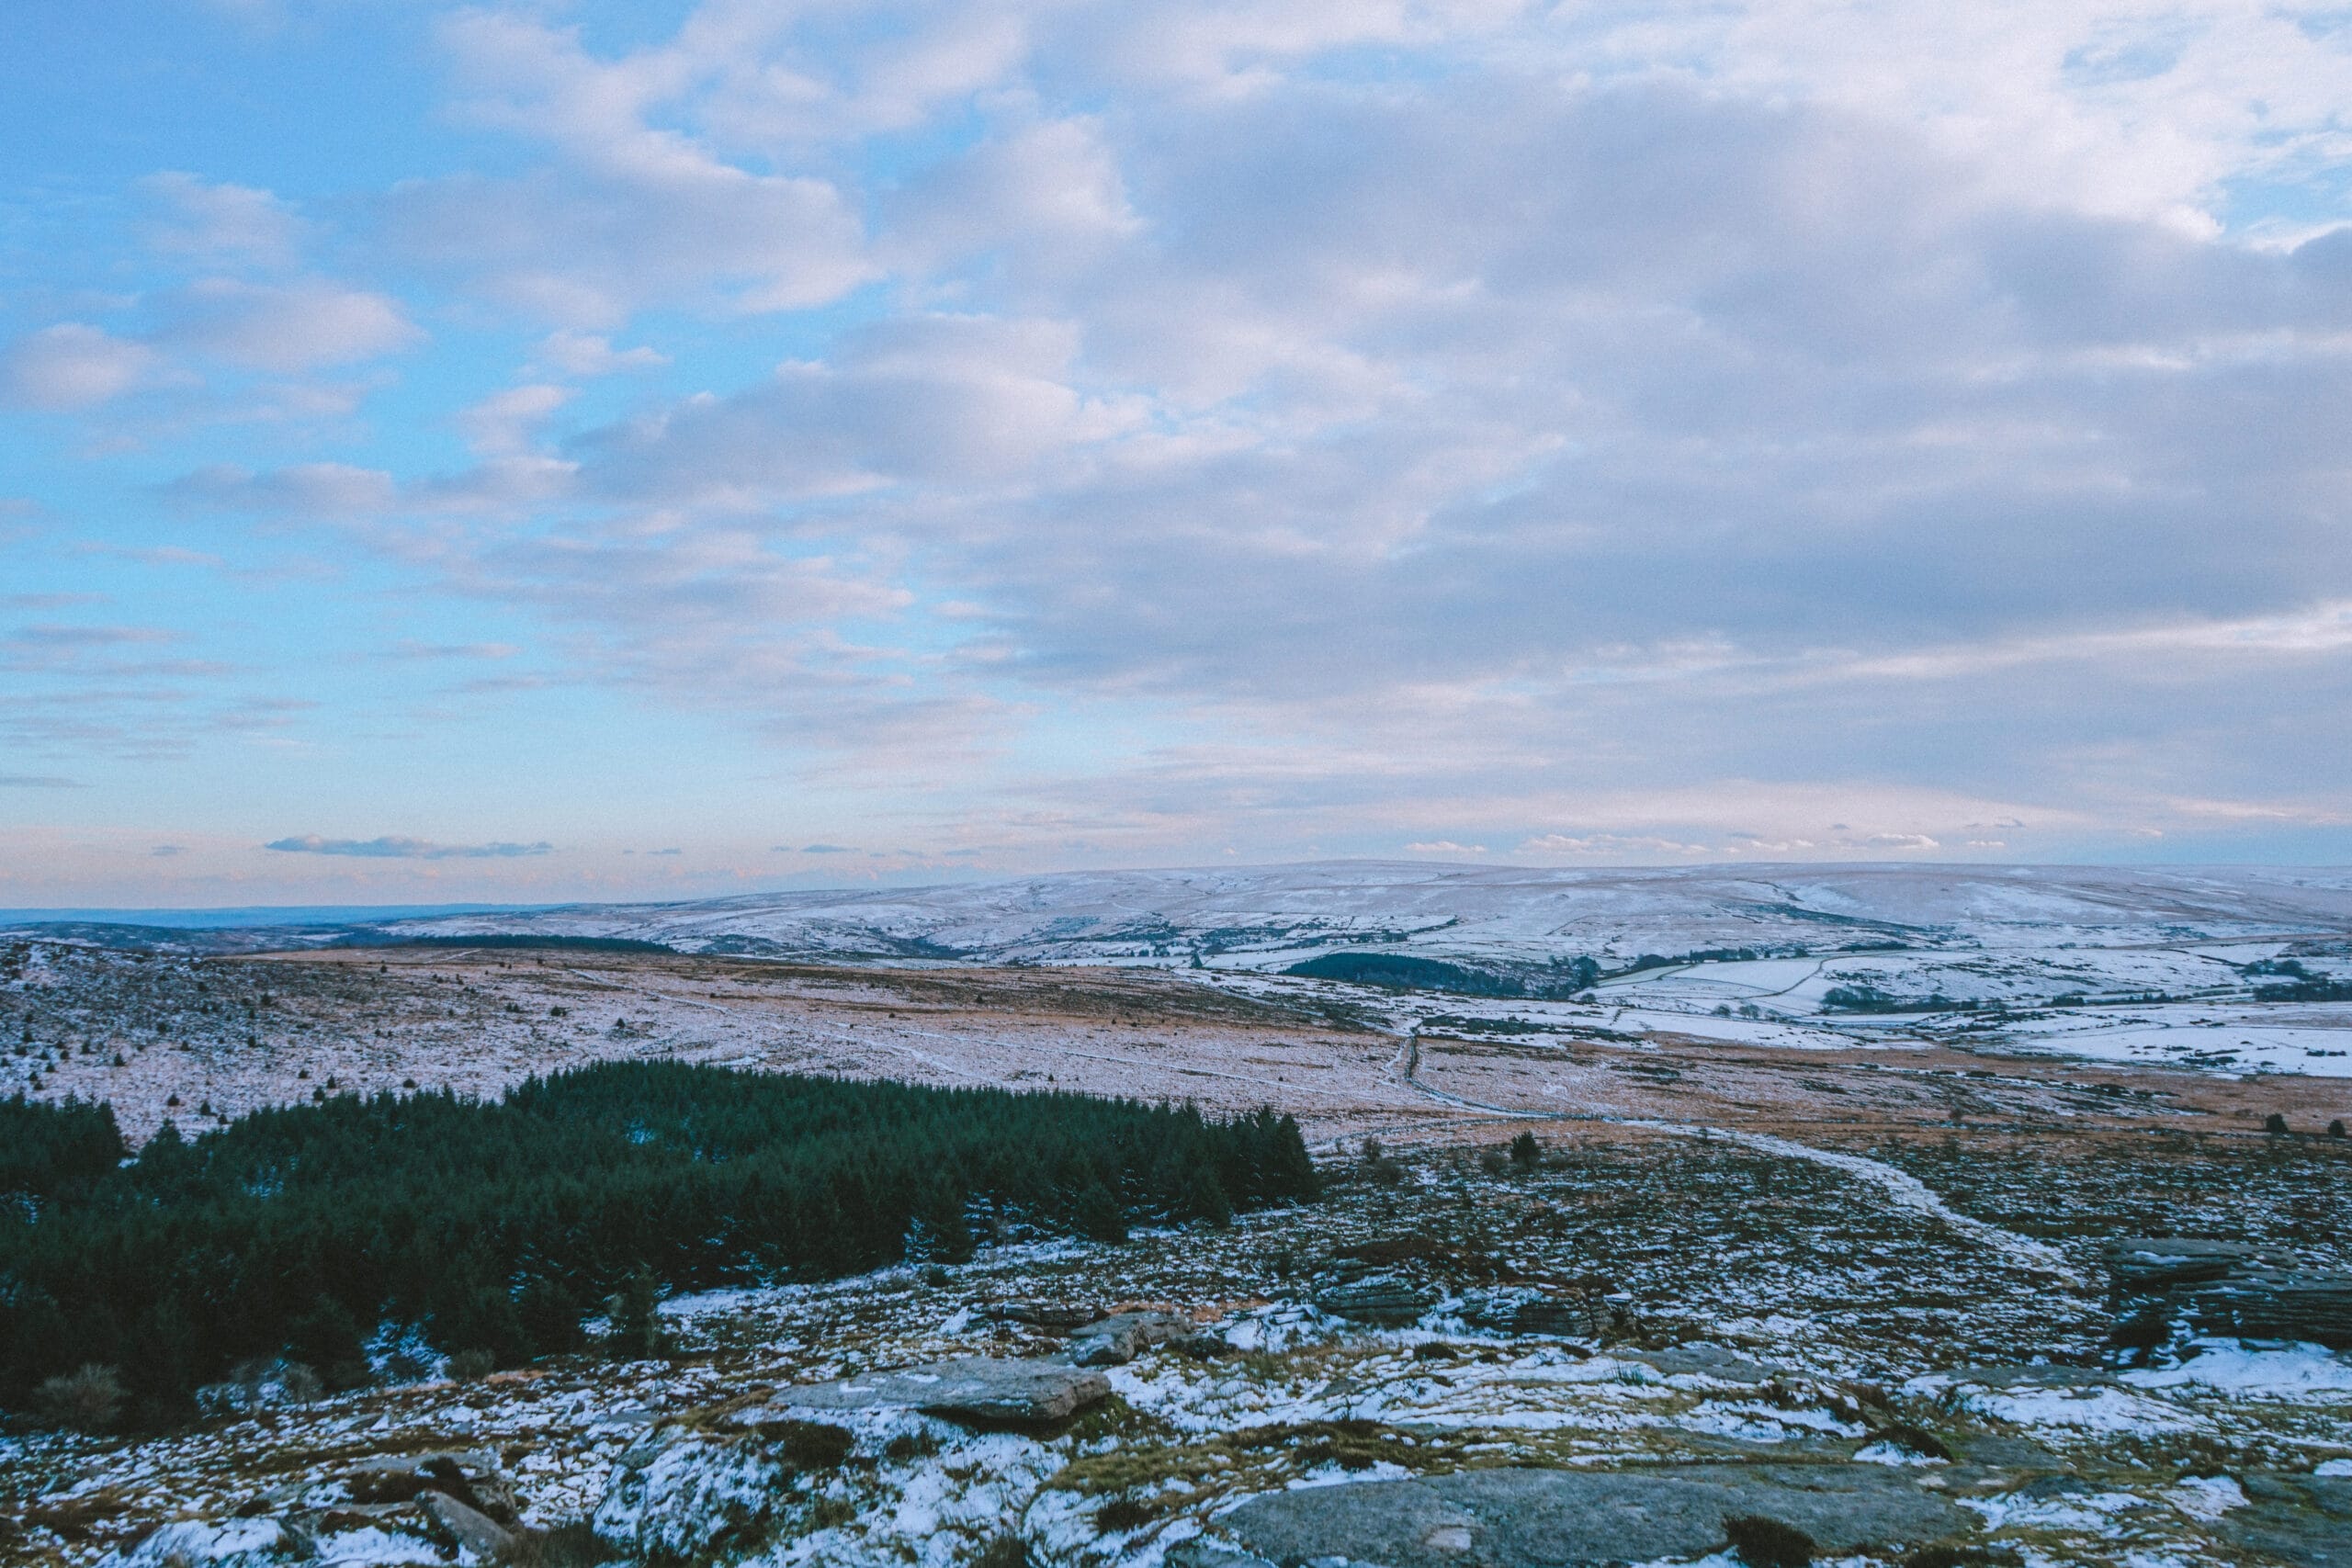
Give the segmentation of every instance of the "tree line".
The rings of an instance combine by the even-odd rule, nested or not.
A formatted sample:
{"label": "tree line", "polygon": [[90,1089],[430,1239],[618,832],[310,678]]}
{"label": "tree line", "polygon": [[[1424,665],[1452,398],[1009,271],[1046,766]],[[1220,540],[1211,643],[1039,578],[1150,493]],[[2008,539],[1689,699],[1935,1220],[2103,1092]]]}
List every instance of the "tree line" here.
{"label": "tree line", "polygon": [[437,1350],[505,1364],[579,1348],[583,1316],[625,1281],[650,1275],[670,1289],[844,1276],[914,1257],[961,1261],[980,1236],[1066,1234],[1116,1240],[1135,1222],[1227,1221],[1237,1209],[1312,1197],[1317,1179],[1295,1120],[1268,1111],[1215,1120],[1193,1109],[1082,1096],[858,1082],[667,1063],[609,1063],[529,1080],[493,1102],[428,1091],[262,1111],[190,1140],[168,1124],[130,1160],[107,1106],[0,1100],[0,1404],[17,1407],[45,1380],[92,1363],[111,1366],[150,1411],[167,1411],[239,1362],[280,1356],[312,1366],[333,1387],[367,1379],[365,1339],[388,1325],[416,1329]]}

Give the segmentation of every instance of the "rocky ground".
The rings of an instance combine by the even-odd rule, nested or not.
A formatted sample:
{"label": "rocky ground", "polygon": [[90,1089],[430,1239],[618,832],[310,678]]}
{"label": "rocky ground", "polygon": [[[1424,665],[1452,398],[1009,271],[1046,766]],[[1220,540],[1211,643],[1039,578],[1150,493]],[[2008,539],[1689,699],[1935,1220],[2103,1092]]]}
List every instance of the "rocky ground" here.
{"label": "rocky ground", "polygon": [[[0,1446],[0,1560],[15,1562],[808,1562],[1235,1568],[1337,1559],[1414,1568],[1792,1561],[1791,1529],[1822,1562],[2081,1564],[2352,1563],[2352,1338],[2332,1284],[2352,1235],[2352,1142],[2324,1135],[2343,1080],[2214,1075],[1914,1044],[1798,1052],[1586,1028],[1497,1032],[1463,1013],[1304,986],[1234,995],[1162,976],[1079,971],[842,972],[715,960],[418,951],[197,961],[49,951],[28,956],[4,1002],[8,1043],[30,1022],[44,1093],[106,1093],[138,1128],[209,1099],[215,1113],[320,1089],[445,1082],[480,1090],[561,1062],[639,1051],[944,1081],[1017,1081],[1297,1110],[1332,1179],[1317,1204],[1112,1245],[1020,1244],[825,1285],[746,1289],[664,1303],[675,1355],[626,1363],[582,1356],[478,1378],[387,1339],[376,1388],[323,1399],[276,1368],[218,1393],[210,1423],[176,1433],[80,1437],[11,1423]],[[2288,1303],[2293,1335],[2243,1317],[2250,1303]],[[2239,1243],[2186,1258],[2148,1237]]]}

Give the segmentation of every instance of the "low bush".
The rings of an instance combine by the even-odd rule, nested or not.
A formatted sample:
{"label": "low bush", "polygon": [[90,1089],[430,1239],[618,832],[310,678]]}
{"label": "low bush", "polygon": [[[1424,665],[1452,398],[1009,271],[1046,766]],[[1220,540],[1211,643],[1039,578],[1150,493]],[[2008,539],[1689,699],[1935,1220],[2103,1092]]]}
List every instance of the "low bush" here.
{"label": "low bush", "polygon": [[126,1395],[118,1372],[111,1367],[89,1363],[73,1372],[43,1380],[36,1392],[36,1413],[48,1424],[92,1435],[111,1429],[121,1414]]}
{"label": "low bush", "polygon": [[1748,1568],[1808,1568],[1816,1552],[1815,1543],[1806,1532],[1784,1522],[1763,1516],[1749,1515],[1731,1517],[1724,1521],[1725,1533],[1735,1554]]}

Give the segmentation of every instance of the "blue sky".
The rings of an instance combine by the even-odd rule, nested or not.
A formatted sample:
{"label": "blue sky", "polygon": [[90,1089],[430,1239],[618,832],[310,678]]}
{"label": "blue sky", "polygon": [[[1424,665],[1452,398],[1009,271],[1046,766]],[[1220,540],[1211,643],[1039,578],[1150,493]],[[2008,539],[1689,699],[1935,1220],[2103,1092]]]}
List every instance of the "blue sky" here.
{"label": "blue sky", "polygon": [[17,0],[0,32],[0,906],[308,904],[650,897],[1098,866],[1383,855],[1568,863],[1838,859],[2352,860],[2352,568],[2345,459],[2352,359],[2352,27],[2325,6],[1826,4],[1199,3],[432,5],[405,0]]}

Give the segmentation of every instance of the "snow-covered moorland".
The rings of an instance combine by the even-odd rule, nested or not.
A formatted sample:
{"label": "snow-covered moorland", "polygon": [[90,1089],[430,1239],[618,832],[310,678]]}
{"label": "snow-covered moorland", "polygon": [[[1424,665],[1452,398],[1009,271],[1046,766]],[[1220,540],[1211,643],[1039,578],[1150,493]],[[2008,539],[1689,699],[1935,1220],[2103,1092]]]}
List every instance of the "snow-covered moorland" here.
{"label": "snow-covered moorland", "polygon": [[[1035,879],[1022,885],[461,918],[266,942],[44,930],[0,939],[0,1091],[108,1099],[133,1136],[346,1091],[495,1093],[526,1076],[587,1061],[655,1058],[936,1083],[989,1083],[1295,1111],[1332,1185],[1321,1202],[1106,1245],[1014,1238],[848,1281],[775,1281],[664,1303],[673,1354],[649,1360],[569,1355],[483,1374],[409,1325],[381,1325],[372,1386],[324,1398],[300,1368],[257,1364],[209,1394],[202,1422],[169,1430],[62,1431],[59,1410],[13,1413],[0,1432],[0,1559],[48,1564],[489,1563],[920,1564],[929,1568],[1248,1568],[1333,1559],[1408,1568],[1797,1561],[1743,1518],[1801,1533],[1815,1561],[1860,1568],[2352,1562],[2352,1143],[2344,1042],[2352,1043],[2352,878],[2340,874],[1892,868],[1596,873],[1332,866]],[[672,951],[483,945],[493,934],[620,938]],[[1329,959],[1374,964],[1355,979],[1285,972]]]}
{"label": "snow-covered moorland", "polygon": [[[1717,1561],[1723,1507],[1795,1521],[1838,1561],[2173,1564],[2336,1562],[2352,1444],[2352,1363],[2322,1347],[2177,1335],[2154,1348],[2119,1348],[2101,1260],[2109,1231],[2232,1224],[2266,1247],[2324,1258],[2344,1245],[2343,1163],[2324,1147],[2152,1145],[2053,1160],[1900,1139],[1826,1165],[1724,1139],[1654,1141],[1616,1132],[1546,1137],[1530,1159],[1481,1138],[1442,1153],[1334,1159],[1321,1202],[1106,1246],[1069,1243],[987,1247],[969,1264],[911,1265],[849,1281],[730,1291],[665,1303],[673,1356],[622,1363],[572,1356],[482,1378],[424,1359],[388,1387],[301,1404],[264,1388],[204,1428],[138,1441],[20,1432],[7,1439],[3,1529],[12,1561],[85,1564],[695,1561],[726,1563],[1237,1564],[1311,1533],[1360,1560],[1411,1564],[1565,1561],[1574,1518],[1599,1519],[1614,1562]],[[1061,1380],[1080,1403],[1056,1418],[979,1414],[926,1392],[971,1357]],[[1546,1513],[1504,1490],[1678,1485],[1719,1513]],[[1902,1201],[1891,1174],[1953,1197]]]}

